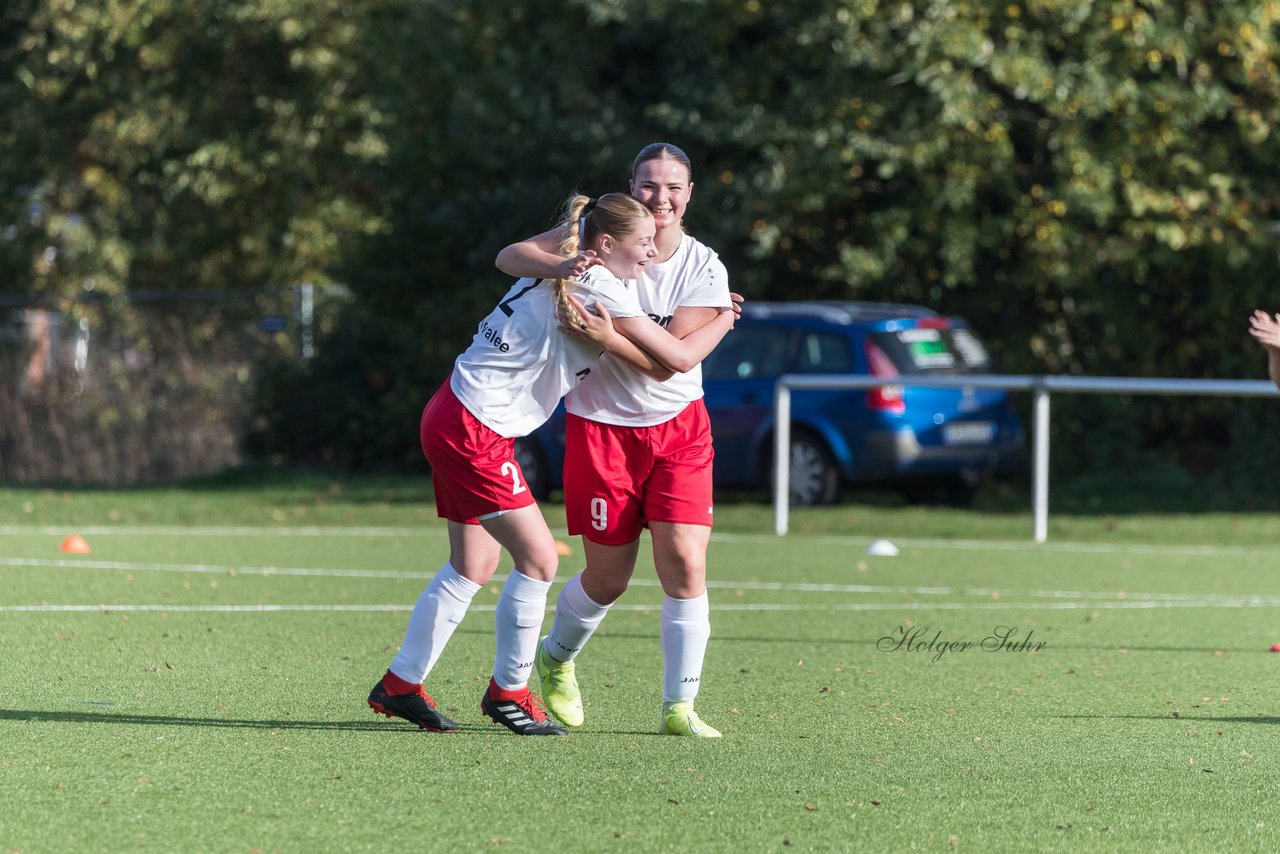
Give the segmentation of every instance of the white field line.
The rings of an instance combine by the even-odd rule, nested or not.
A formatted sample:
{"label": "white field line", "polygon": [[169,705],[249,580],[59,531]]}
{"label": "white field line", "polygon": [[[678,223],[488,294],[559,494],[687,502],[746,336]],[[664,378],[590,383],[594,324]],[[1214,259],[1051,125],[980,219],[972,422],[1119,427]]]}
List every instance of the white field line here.
{"label": "white field line", "polygon": [[[994,602],[922,602],[819,604],[789,604],[771,603],[711,605],[711,610],[720,612],[765,611],[781,612],[854,611],[906,611],[939,610],[966,611],[1001,610],[1145,610],[1167,608],[1241,608],[1274,607],[1274,603],[1262,602],[1248,598],[1232,601],[1077,601],[1040,603]],[[387,612],[410,612],[413,604],[270,604],[216,605],[113,604],[43,604],[0,605],[0,613],[95,613],[140,612],[181,613]],[[660,612],[661,603],[628,605],[615,604],[611,611]],[[493,605],[472,605],[468,611],[491,612],[497,608]]]}
{"label": "white field line", "polygon": [[306,568],[168,563],[151,563],[91,560],[27,558],[7,558],[0,558],[0,566],[130,571],[143,571],[237,575],[339,577],[356,577],[410,579],[430,579],[435,573],[407,571],[371,570],[336,568]]}
{"label": "white field line", "polygon": [[[1031,590],[1008,588],[929,586],[898,586],[789,582],[713,581],[707,583],[709,589],[834,593],[978,597],[992,600],[991,607],[1002,607],[997,600],[1006,597],[1166,602],[1186,601],[1191,603],[1218,602],[1226,604],[1248,601],[1259,606],[1280,606],[1280,596],[1200,593],[1154,593],[1119,591]],[[219,575],[333,577],[383,579],[430,579],[435,573],[424,572],[338,568],[315,568],[108,561],[79,559],[0,558],[0,566],[33,567],[139,572],[201,573]],[[661,585],[656,579],[632,578],[630,586],[656,587]]]}
{"label": "white field line", "polygon": [[[60,536],[76,533],[86,536],[171,536],[238,537],[251,536],[274,537],[445,538],[447,529],[431,523],[422,527],[264,526],[193,526],[171,525],[139,526],[42,526],[0,525],[0,535],[37,535]],[[901,548],[932,550],[975,550],[1115,554],[1141,554],[1203,556],[1280,556],[1280,546],[1240,546],[1136,543],[1132,544],[1057,542],[1038,544],[1028,540],[979,540],[896,537],[891,540]],[[880,537],[792,534],[782,537],[770,534],[712,533],[712,542],[760,544],[792,548],[796,542],[843,547],[865,547]],[[560,539],[570,539],[562,528],[553,532]]]}
{"label": "white field line", "polygon": [[[1110,591],[1087,591],[935,586],[901,586],[740,581],[710,581],[708,587],[715,590],[747,590],[780,592],[943,597],[964,597],[970,601],[860,602],[854,603],[714,603],[713,609],[721,611],[872,611],[924,609],[945,610],[1054,610],[1188,608],[1255,608],[1280,606],[1280,596]],[[418,579],[426,581],[433,573],[335,568],[261,567],[245,566],[62,559],[0,558],[0,566],[84,569],[99,571],[190,573],[235,575]],[[382,605],[63,605],[53,604],[0,606],[0,612],[48,611],[95,612],[127,610],[181,612],[367,611],[411,611],[412,603]],[[615,609],[647,611],[658,609],[660,604],[619,605]],[[632,579],[632,586],[659,587],[657,579]],[[475,610],[492,610],[493,606],[476,605]]]}
{"label": "white field line", "polygon": [[[888,538],[901,548],[913,548],[925,550],[984,550],[1010,552],[1046,552],[1104,554],[1136,554],[1196,556],[1280,556],[1280,546],[1232,546],[1181,544],[1049,542],[1038,544],[1031,541],[943,539],[929,538]],[[880,537],[844,537],[829,535],[797,535],[807,544],[846,546],[866,546]],[[749,534],[712,534],[712,541],[768,544],[772,542],[787,546],[795,544],[784,537]]]}

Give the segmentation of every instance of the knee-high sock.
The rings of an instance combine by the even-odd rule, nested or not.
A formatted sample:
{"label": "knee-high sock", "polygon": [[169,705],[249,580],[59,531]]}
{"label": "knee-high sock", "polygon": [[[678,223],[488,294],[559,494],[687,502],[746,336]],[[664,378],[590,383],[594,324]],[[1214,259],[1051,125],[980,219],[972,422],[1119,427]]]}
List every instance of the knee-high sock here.
{"label": "knee-high sock", "polygon": [[576,657],[608,612],[609,607],[598,604],[584,592],[580,574],[570,579],[558,596],[552,628],[544,644],[547,654],[558,661],[569,661]]}
{"label": "knee-high sock", "polygon": [[413,609],[403,643],[389,668],[392,673],[410,683],[421,683],[432,669],[457,626],[461,621],[480,586],[458,574],[447,562],[423,591]]}
{"label": "knee-high sock", "polygon": [[551,583],[531,579],[514,568],[504,585],[495,615],[496,649],[493,678],[498,687],[510,690],[526,687],[531,674]]}
{"label": "knee-high sock", "polygon": [[708,596],[704,593],[692,599],[664,598],[661,621],[661,634],[664,662],[664,702],[692,701],[698,693],[705,652],[711,633]]}

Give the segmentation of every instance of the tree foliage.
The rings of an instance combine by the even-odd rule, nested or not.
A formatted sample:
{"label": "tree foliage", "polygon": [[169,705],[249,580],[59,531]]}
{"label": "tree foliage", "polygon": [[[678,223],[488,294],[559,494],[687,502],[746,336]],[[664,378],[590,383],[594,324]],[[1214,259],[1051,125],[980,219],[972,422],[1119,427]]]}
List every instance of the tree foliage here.
{"label": "tree foliage", "polygon": [[248,287],[325,279],[358,235],[377,229],[377,188],[358,183],[359,165],[386,155],[376,114],[358,76],[360,21],[348,4],[327,1],[257,0],[213,4],[187,0],[141,3],[19,0],[7,6],[1,93],[9,115],[2,142],[7,152],[3,168],[5,222],[12,224],[11,273],[29,293],[66,302],[90,290],[113,296],[135,290]]}
{"label": "tree foliage", "polygon": [[[149,3],[12,0],[0,26],[0,102],[4,102],[0,266],[22,291],[70,300],[90,287],[109,293],[184,287],[243,287],[333,279],[349,284],[356,305],[281,399],[305,401],[317,377],[344,412],[331,431],[348,434],[349,461],[412,453],[415,414],[504,282],[491,263],[500,246],[546,227],[569,189],[622,190],[635,152],[648,141],[671,140],[693,156],[696,188],[687,226],[724,256],[735,287],[751,298],[863,298],[918,301],[973,321],[1008,370],[1145,376],[1260,377],[1262,357],[1243,332],[1253,307],[1276,307],[1277,239],[1280,0],[1228,5],[1201,0],[1023,0],[1015,2],[832,0],[766,3],[761,0],[539,0],[507,6],[478,0],[375,0],[356,8],[329,0],[155,0]],[[1065,433],[1084,435],[1104,416],[1128,442],[1232,438],[1223,407],[1195,402],[1128,417],[1081,402],[1065,410]]]}

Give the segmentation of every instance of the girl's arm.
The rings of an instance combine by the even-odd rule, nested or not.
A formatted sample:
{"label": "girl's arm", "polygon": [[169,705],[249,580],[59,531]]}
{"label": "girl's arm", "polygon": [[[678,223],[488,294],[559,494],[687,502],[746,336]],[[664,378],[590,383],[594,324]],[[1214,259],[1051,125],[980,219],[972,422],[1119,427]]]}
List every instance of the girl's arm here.
{"label": "girl's arm", "polygon": [[1268,357],[1268,372],[1272,381],[1280,388],[1280,314],[1273,317],[1262,311],[1255,311],[1250,320],[1250,333],[1266,350]]}
{"label": "girl's arm", "polygon": [[692,370],[706,357],[733,327],[735,316],[731,310],[724,310],[708,323],[679,339],[648,317],[623,318],[615,321],[615,328],[671,370],[682,373]]}
{"label": "girl's arm", "polygon": [[677,308],[666,330],[673,336],[681,338],[715,320],[722,310],[714,307],[696,306],[683,306]]}
{"label": "girl's arm", "polygon": [[592,266],[603,263],[592,250],[587,250],[568,258],[558,253],[564,237],[564,226],[559,227],[506,247],[499,252],[494,263],[502,272],[517,278],[572,279],[580,275]]}
{"label": "girl's arm", "polygon": [[[736,316],[733,311],[710,308],[692,309],[707,322],[679,338],[646,316],[612,319],[613,332],[619,333],[670,370],[683,373],[693,369],[708,355],[733,326]],[[569,295],[575,307],[584,318],[589,313],[580,301]],[[681,315],[682,310],[677,310],[677,318]]]}
{"label": "girl's arm", "polygon": [[561,324],[560,329],[565,334],[594,343],[608,353],[626,362],[640,371],[660,381],[666,381],[675,373],[615,329],[614,320],[602,304],[596,304],[594,313],[586,308],[577,297],[568,293],[567,298],[574,306],[583,320],[582,324],[575,329]]}

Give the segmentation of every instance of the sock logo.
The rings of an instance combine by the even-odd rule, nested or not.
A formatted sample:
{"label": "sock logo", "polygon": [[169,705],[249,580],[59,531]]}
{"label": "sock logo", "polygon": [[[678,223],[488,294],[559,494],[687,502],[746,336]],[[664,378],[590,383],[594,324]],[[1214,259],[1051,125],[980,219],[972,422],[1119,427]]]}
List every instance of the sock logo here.
{"label": "sock logo", "polygon": [[700,681],[700,677],[696,676],[691,677],[685,677],[681,679],[681,683],[696,683]]}

